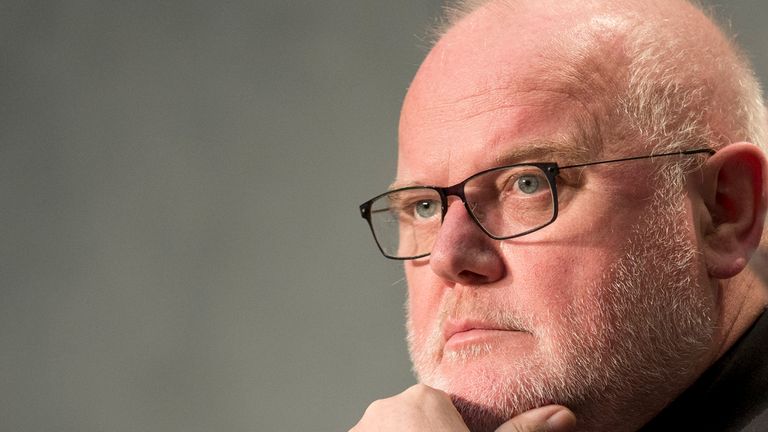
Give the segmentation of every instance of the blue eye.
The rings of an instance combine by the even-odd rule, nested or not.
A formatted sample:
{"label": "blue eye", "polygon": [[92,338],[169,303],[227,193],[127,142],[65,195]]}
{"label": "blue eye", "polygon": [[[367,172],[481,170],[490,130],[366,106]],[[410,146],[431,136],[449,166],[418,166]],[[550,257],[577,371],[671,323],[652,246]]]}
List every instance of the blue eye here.
{"label": "blue eye", "polygon": [[540,181],[538,177],[533,175],[525,175],[518,178],[517,183],[518,187],[520,191],[526,194],[531,194],[536,193],[539,189],[540,185]]}
{"label": "blue eye", "polygon": [[436,201],[432,200],[423,200],[415,203],[414,210],[417,215],[422,218],[430,218],[434,216],[437,212],[440,204]]}

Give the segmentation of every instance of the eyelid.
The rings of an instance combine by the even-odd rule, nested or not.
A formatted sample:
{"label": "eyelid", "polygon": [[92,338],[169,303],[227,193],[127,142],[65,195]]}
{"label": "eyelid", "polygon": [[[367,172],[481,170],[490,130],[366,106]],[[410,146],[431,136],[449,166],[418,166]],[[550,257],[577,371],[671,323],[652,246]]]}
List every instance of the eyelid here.
{"label": "eyelid", "polygon": [[436,196],[433,189],[424,187],[423,189],[410,189],[414,193],[410,195],[403,194],[407,191],[401,191],[393,196],[392,192],[398,192],[398,188],[389,192],[389,201],[392,207],[404,208],[403,203],[405,203],[410,206],[419,201],[429,200],[438,202],[440,201],[439,196]]}

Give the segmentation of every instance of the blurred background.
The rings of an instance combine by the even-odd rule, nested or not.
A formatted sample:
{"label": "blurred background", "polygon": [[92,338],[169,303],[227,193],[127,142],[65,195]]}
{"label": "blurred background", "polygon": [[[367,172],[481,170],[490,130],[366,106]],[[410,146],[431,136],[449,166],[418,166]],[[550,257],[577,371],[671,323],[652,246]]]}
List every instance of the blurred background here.
{"label": "blurred background", "polygon": [[[0,0],[0,401],[0,431],[341,431],[353,425],[372,400],[394,394],[413,383],[404,339],[403,308],[405,288],[399,264],[381,258],[356,206],[386,187],[394,175],[399,104],[426,49],[425,31],[440,10],[440,0],[374,0],[68,1]],[[764,82],[768,74],[768,4],[760,0],[712,3],[746,45]]]}

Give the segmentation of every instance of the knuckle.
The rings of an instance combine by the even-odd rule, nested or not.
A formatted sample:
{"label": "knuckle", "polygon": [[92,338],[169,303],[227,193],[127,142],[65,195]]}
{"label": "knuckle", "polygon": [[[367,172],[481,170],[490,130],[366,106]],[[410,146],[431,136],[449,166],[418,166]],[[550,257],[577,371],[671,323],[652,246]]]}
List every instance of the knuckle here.
{"label": "knuckle", "polygon": [[433,388],[423,384],[417,384],[407,389],[405,393],[411,396],[420,399],[427,399],[425,400],[442,398],[446,395],[441,391]]}
{"label": "knuckle", "polygon": [[412,386],[408,388],[404,393],[421,394],[427,393],[430,389],[431,388],[423,384],[419,383]]}
{"label": "knuckle", "polygon": [[448,405],[452,405],[450,398],[446,393],[423,384],[418,384],[409,388],[403,395],[413,406],[418,406],[425,410],[430,411],[444,408]]}
{"label": "knuckle", "polygon": [[370,415],[380,411],[384,410],[387,403],[385,399],[379,399],[381,400],[376,400],[371,403],[367,408],[364,415]]}

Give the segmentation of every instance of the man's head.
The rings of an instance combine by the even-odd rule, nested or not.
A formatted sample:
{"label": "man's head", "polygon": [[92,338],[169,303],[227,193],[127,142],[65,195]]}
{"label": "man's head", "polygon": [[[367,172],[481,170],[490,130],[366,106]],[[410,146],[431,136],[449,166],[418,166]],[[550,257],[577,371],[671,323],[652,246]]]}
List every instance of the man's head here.
{"label": "man's head", "polygon": [[755,146],[738,142],[767,142],[759,88],[745,63],[718,29],[697,9],[683,1],[490,1],[475,3],[453,23],[428,56],[414,80],[402,109],[397,185],[453,185],[482,170],[518,162],[556,162],[560,165],[695,148],[717,148],[717,155],[631,161],[561,171],[557,181],[559,213],[555,223],[525,236],[498,242],[482,232],[459,200],[452,199],[428,257],[405,262],[409,287],[408,320],[409,342],[415,370],[422,382],[449,392],[472,430],[490,429],[522,410],[555,402],[572,407],[586,430],[637,429],[694,380],[741,334],[763,307],[764,299],[750,284],[732,284],[759,241],[766,209],[764,156]]}

